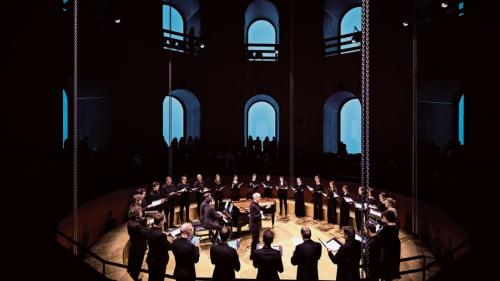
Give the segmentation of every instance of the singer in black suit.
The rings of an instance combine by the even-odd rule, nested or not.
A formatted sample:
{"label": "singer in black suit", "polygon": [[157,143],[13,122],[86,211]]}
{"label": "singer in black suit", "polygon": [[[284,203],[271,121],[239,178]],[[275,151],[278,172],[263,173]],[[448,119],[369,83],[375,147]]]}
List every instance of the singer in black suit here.
{"label": "singer in black suit", "polygon": [[239,201],[240,199],[240,188],[241,186],[239,182],[238,181],[238,176],[236,175],[234,175],[231,187],[232,194],[231,195],[231,200],[234,201]]}
{"label": "singer in black suit", "polygon": [[[362,204],[363,208],[364,207],[364,203],[367,203],[367,192],[365,187],[361,186],[358,188],[358,192],[357,197],[355,201]],[[361,231],[361,230],[363,223],[363,210],[361,209],[355,208],[355,215],[356,227],[357,231]]]}
{"label": "singer in black suit", "polygon": [[216,210],[221,210],[218,208],[222,205],[223,195],[223,190],[224,186],[223,185],[219,174],[216,174],[215,176],[213,192],[213,197],[215,201],[215,206]]}
{"label": "singer in black suit", "polygon": [[287,216],[288,207],[287,207],[288,187],[288,183],[285,181],[283,176],[280,176],[278,186],[277,184],[278,193],[280,208],[279,214],[282,215],[283,206],[284,204],[285,216]]}
{"label": "singer in black suit", "polygon": [[249,190],[248,190],[246,198],[248,199],[252,199],[252,195],[257,192],[258,192],[259,185],[260,185],[257,180],[257,176],[254,172],[254,174],[252,174],[252,178],[249,184]]}
{"label": "singer in black suit", "polygon": [[261,198],[260,193],[254,193],[253,196],[253,200],[250,206],[250,212],[249,227],[251,231],[252,235],[251,251],[250,258],[251,259],[253,259],[253,255],[259,241],[260,229],[261,231],[262,224],[261,219],[262,221],[262,214],[260,206],[258,204]]}
{"label": "singer in black suit", "polygon": [[166,198],[167,200],[164,204],[165,226],[167,226],[173,228],[174,226],[174,219],[175,199],[174,192],[176,192],[176,189],[172,182],[172,178],[169,176],[166,177],[166,182],[162,187],[160,191],[162,196],[162,198]]}
{"label": "singer in black suit", "polygon": [[210,249],[210,255],[211,263],[215,265],[212,278],[213,281],[231,281],[235,280],[235,271],[240,271],[240,264],[239,257],[237,251],[228,245],[227,242],[230,234],[227,227],[223,227],[221,230],[219,235],[222,243],[218,244],[212,245]]}
{"label": "singer in black suit", "polygon": [[280,280],[278,272],[283,272],[283,267],[281,255],[280,251],[276,250],[271,247],[274,237],[274,233],[269,229],[264,231],[263,236],[264,245],[261,249],[255,250],[253,260],[253,266],[258,269],[256,281],[269,281]]}
{"label": "singer in black suit", "polygon": [[337,210],[336,212],[337,204],[337,198],[335,198],[335,194],[337,193],[337,189],[334,181],[330,181],[328,190],[327,191],[327,219],[328,223],[332,224],[336,224],[337,222]]}
{"label": "singer in black suit", "polygon": [[320,181],[320,178],[317,174],[314,178],[315,182],[312,187],[313,189],[313,194],[314,214],[314,220],[320,220],[320,222],[323,218],[323,186]]}
{"label": "singer in black suit", "polygon": [[153,225],[146,233],[147,241],[149,247],[148,254],[146,261],[148,265],[149,276],[148,280],[154,281],[159,280],[157,281],[164,280],[165,272],[169,259],[168,251],[172,249],[171,245],[167,238],[167,235],[163,231],[164,216],[160,213],[155,215]]}
{"label": "singer in black suit", "polygon": [[130,275],[133,280],[139,280],[140,269],[141,269],[145,253],[147,247],[146,232],[139,221],[142,215],[141,212],[141,208],[138,206],[133,206],[129,211],[129,220],[127,226],[128,233],[130,238],[129,254],[128,261],[128,271]]}
{"label": "singer in black suit", "polygon": [[271,177],[270,175],[266,175],[266,179],[263,183],[264,189],[264,197],[267,198],[273,198],[272,190],[272,186]]}
{"label": "singer in black suit", "polygon": [[208,203],[206,204],[204,214],[205,212],[205,218],[204,227],[208,229],[214,229],[218,231],[220,231],[221,230],[223,225],[222,225],[221,221],[223,216],[216,211],[214,206],[215,204],[211,197],[208,197]]}
{"label": "singer in black suit", "polygon": [[[180,218],[180,222],[190,222],[189,215],[190,195],[191,191],[191,187],[187,181],[187,176],[183,175],[181,178],[181,182],[177,186],[177,190],[178,192],[184,190],[183,192],[180,192],[180,198],[179,202],[180,207],[179,214]],[[184,212],[186,213],[185,217],[185,221],[184,218]]]}
{"label": "singer in black suit", "polygon": [[198,174],[197,176],[197,180],[195,181],[193,185],[193,189],[195,189],[196,198],[197,206],[197,214],[199,218],[201,214],[201,205],[204,200],[204,193],[205,185],[201,174]]}
{"label": "singer in black suit", "polygon": [[340,204],[340,227],[345,226],[350,226],[350,211],[351,203],[348,203],[345,199],[346,197],[351,198],[347,185],[343,185],[342,190]]}
{"label": "singer in black suit", "polygon": [[[161,199],[160,184],[159,182],[154,182],[152,185],[152,190],[149,194],[146,199],[146,201],[148,205],[152,203],[154,201],[160,200]],[[149,208],[150,209],[148,210],[161,212],[162,208],[163,210],[163,205],[157,205],[157,206]]]}
{"label": "singer in black suit", "polygon": [[381,240],[381,265],[380,276],[384,281],[389,280],[397,279],[401,276],[399,274],[400,266],[401,244],[398,236],[399,232],[399,229],[396,223],[396,217],[393,211],[387,210],[382,213],[382,223],[384,224],[378,235]]}
{"label": "singer in black suit", "polygon": [[348,226],[343,228],[344,230],[344,236],[346,240],[345,244],[340,247],[334,256],[333,251],[328,252],[329,257],[333,263],[338,264],[336,281],[356,281],[360,280],[360,275],[359,268],[361,256],[361,243],[355,239],[355,233],[352,227]]}
{"label": "singer in black suit", "polygon": [[367,275],[367,281],[378,281],[380,277],[381,248],[382,247],[380,238],[377,233],[375,224],[368,222],[366,226],[368,237],[367,243],[366,244],[366,248],[368,252],[368,259],[367,266],[365,266],[366,271]]}
{"label": "singer in black suit", "polygon": [[318,260],[320,259],[322,251],[320,243],[311,240],[311,230],[307,227],[302,227],[301,232],[302,237],[304,242],[296,246],[295,250],[291,259],[291,263],[298,266],[296,281],[311,281],[318,280]]}
{"label": "singer in black suit", "polygon": [[191,235],[193,231],[191,225],[186,223],[181,226],[181,237],[175,240],[172,244],[172,251],[175,257],[176,263],[174,274],[174,278],[178,281],[195,281],[196,279],[195,263],[199,262],[199,241],[195,245],[188,239]]}

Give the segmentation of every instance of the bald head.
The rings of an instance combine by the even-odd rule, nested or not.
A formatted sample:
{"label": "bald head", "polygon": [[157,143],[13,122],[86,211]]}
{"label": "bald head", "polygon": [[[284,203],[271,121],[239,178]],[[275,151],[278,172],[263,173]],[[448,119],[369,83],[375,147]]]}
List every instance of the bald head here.
{"label": "bald head", "polygon": [[302,237],[304,240],[312,238],[311,237],[311,231],[309,227],[305,226],[301,228],[301,233]]}
{"label": "bald head", "polygon": [[185,224],[182,224],[180,228],[181,236],[186,237],[188,237],[190,233],[191,227],[192,226],[188,223],[183,223]]}
{"label": "bald head", "polygon": [[261,198],[261,197],[260,193],[257,192],[252,195],[253,196],[253,200],[257,202],[258,204],[258,202]]}

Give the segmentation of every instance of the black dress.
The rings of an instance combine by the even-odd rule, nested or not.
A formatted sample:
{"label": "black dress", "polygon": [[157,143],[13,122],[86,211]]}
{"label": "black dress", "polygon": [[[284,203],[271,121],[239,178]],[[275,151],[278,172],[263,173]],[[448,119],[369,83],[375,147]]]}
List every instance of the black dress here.
{"label": "black dress", "polygon": [[[362,223],[363,219],[362,220],[363,214],[363,210],[361,209],[355,208],[355,214],[356,228],[359,232],[360,231],[362,227]],[[361,203],[363,206],[364,208],[364,204],[366,201],[366,196],[358,194],[356,200],[356,202]]]}
{"label": "black dress", "polygon": [[251,180],[249,184],[249,187],[246,198],[248,199],[252,199],[253,198],[253,194],[258,192],[259,183],[255,180],[256,181]]}
{"label": "black dress", "polygon": [[223,198],[223,194],[222,190],[221,190],[223,186],[221,181],[217,182],[218,181],[214,181],[214,186],[213,195],[215,203],[215,209],[219,211],[219,207],[222,203]]}
{"label": "black dress", "polygon": [[271,198],[273,197],[272,190],[272,182],[270,181],[265,181],[263,182],[264,188],[264,197],[267,198]]}
{"label": "black dress", "polygon": [[399,232],[398,226],[384,225],[380,231],[378,235],[381,240],[381,258],[380,273],[380,277],[385,280],[391,280],[399,277],[400,262],[401,246],[400,241],[398,236]]}
{"label": "black dress", "polygon": [[284,204],[285,215],[287,215],[288,211],[287,203],[288,191],[288,185],[286,181],[283,181],[283,183],[279,183],[277,186],[278,190],[278,193],[280,208],[279,214],[282,215],[283,206]]}
{"label": "black dress", "polygon": [[341,198],[340,207],[340,227],[345,226],[350,226],[350,210],[351,204],[346,202],[344,198],[345,197],[351,197],[349,193],[346,194],[342,194]]}
{"label": "black dress", "polygon": [[231,199],[233,201],[239,201],[240,199],[240,187],[238,182],[234,183],[233,181],[231,187],[232,192]]}
{"label": "black dress", "polygon": [[328,223],[333,224],[337,224],[337,210],[336,212],[337,204],[337,198],[335,198],[335,190],[328,189],[327,196],[327,203],[328,201],[327,210],[327,215]]}
{"label": "black dress", "polygon": [[317,220],[322,220],[323,218],[323,185],[321,184],[313,184],[313,194],[314,214],[314,219]]}
{"label": "black dress", "polygon": [[294,194],[295,200],[295,213],[296,217],[303,217],[305,216],[305,212],[304,193],[304,186],[303,184],[301,185],[297,185],[293,188],[295,188]]}

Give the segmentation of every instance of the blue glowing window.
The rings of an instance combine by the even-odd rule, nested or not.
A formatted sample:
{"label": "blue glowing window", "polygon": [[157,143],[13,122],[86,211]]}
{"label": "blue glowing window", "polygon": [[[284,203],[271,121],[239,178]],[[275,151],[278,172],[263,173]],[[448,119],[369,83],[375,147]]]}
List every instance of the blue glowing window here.
{"label": "blue glowing window", "polygon": [[361,105],[359,99],[351,99],[342,106],[340,114],[340,139],[346,146],[348,154],[354,154],[361,153]]}
{"label": "blue glowing window", "polygon": [[[356,32],[361,31],[362,11],[361,7],[356,7],[351,9],[342,17],[340,29],[342,35],[348,34]],[[341,49],[346,49],[360,46],[361,42],[359,42],[361,38],[353,38],[353,36],[349,37],[343,38],[342,37],[341,42],[352,42],[349,44],[341,45]],[[352,52],[357,50],[344,52],[342,53],[347,53]]]}
{"label": "blue glowing window", "polygon": [[[276,31],[273,25],[269,21],[265,20],[257,20],[251,24],[248,30],[248,44],[276,44]],[[270,46],[252,46],[247,49],[254,51],[263,50],[270,51],[274,51],[276,47]],[[274,52],[262,53],[262,57],[275,57],[276,55]]]}
{"label": "blue glowing window", "polygon": [[179,139],[179,138],[184,136],[184,109],[178,98],[166,96],[163,102],[163,134],[165,141],[169,144],[175,138]]}
{"label": "blue glowing window", "polygon": [[[169,5],[165,4],[163,7],[163,29],[166,30],[180,33],[184,33],[184,21],[182,16],[179,11],[175,8]],[[184,40],[184,37],[179,35],[173,34],[164,31],[164,37],[169,38],[180,40]]]}
{"label": "blue glowing window", "polygon": [[252,136],[253,140],[258,137],[263,140],[267,137],[272,140],[273,137],[276,137],[276,112],[272,105],[267,102],[261,101],[255,103],[249,108],[248,113],[248,136]]}
{"label": "blue glowing window", "polygon": [[63,90],[62,93],[62,138],[63,146],[64,148],[64,143],[68,137],[69,128],[68,125],[69,118],[68,105],[68,98],[67,94],[65,90]]}
{"label": "blue glowing window", "polygon": [[459,101],[458,110],[458,137],[460,144],[464,145],[464,95],[462,95]]}

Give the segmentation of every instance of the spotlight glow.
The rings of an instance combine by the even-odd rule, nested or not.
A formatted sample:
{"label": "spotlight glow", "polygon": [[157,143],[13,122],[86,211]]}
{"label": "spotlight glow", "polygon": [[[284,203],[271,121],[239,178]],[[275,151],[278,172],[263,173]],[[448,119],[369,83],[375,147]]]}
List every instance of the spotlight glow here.
{"label": "spotlight glow", "polygon": [[402,25],[405,27],[406,27],[410,24],[406,21],[403,21]]}
{"label": "spotlight glow", "polygon": [[442,2],[441,5],[442,8],[447,8],[448,6],[449,5],[445,2]]}
{"label": "spotlight glow", "polygon": [[118,24],[121,22],[121,19],[117,18],[117,20],[116,18],[114,22]]}

